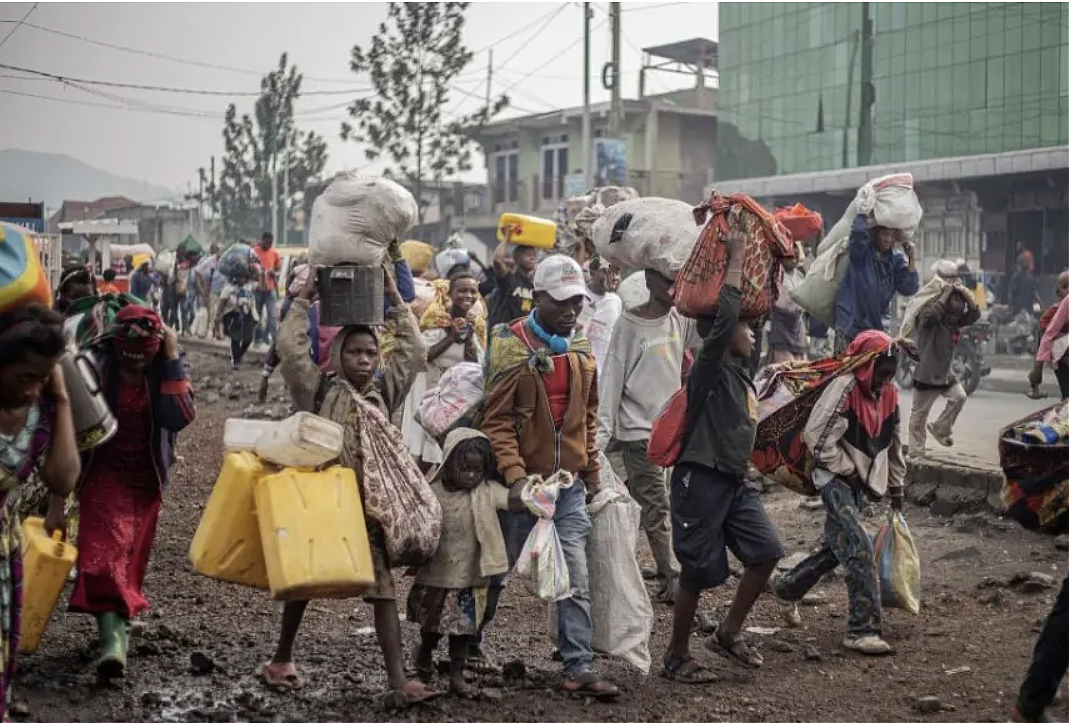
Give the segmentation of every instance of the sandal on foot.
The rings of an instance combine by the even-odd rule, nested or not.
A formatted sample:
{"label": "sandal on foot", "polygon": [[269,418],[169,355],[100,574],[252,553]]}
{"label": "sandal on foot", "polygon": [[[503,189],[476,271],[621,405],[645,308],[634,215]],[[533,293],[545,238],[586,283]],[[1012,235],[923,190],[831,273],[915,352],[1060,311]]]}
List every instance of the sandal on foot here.
{"label": "sandal on foot", "polygon": [[707,667],[701,664],[690,655],[674,658],[666,657],[663,662],[662,676],[671,681],[687,684],[696,685],[715,683],[718,679],[716,675]]}
{"label": "sandal on foot", "polygon": [[427,688],[421,682],[407,681],[400,689],[388,691],[384,697],[384,706],[389,710],[400,710],[428,702],[443,696],[443,692]]}
{"label": "sandal on foot", "polygon": [[266,662],[261,669],[261,676],[265,684],[271,688],[281,690],[296,690],[301,688],[303,683],[297,674],[293,663],[283,664],[275,664],[271,662]]}
{"label": "sandal on foot", "polygon": [[724,633],[719,629],[706,640],[705,644],[708,649],[744,668],[755,669],[760,668],[764,662],[763,657],[753,648],[742,634],[737,632],[732,634]]}
{"label": "sandal on foot", "polygon": [[871,634],[857,637],[846,637],[843,642],[843,648],[867,655],[874,656],[886,655],[892,653],[892,649],[890,645],[879,636],[875,634]]}
{"label": "sandal on foot", "polygon": [[953,437],[950,435],[940,435],[932,422],[926,425],[928,431],[939,444],[944,447],[953,447],[954,443]]}
{"label": "sandal on foot", "polygon": [[563,687],[566,693],[588,697],[598,700],[609,700],[616,699],[620,693],[617,687],[601,679],[593,673],[589,672],[573,678],[566,680]]}

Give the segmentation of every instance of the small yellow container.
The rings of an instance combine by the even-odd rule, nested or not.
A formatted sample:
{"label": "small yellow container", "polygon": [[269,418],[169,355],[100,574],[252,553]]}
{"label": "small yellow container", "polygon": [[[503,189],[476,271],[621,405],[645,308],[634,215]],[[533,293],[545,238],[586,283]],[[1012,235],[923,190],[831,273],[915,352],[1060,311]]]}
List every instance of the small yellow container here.
{"label": "small yellow container", "polygon": [[225,581],[263,589],[269,588],[255,504],[254,492],[261,479],[268,471],[257,456],[249,451],[225,454],[224,463],[191,544],[189,556],[195,571],[203,575]]}
{"label": "small yellow container", "polygon": [[255,490],[256,507],[260,523],[260,533],[272,596],[278,600],[304,600],[322,598],[345,598],[358,596],[375,582],[362,505],[355,475],[350,468],[335,466],[322,471],[308,471],[289,468],[263,478]]}
{"label": "small yellow container", "polygon": [[499,219],[497,237],[500,242],[510,242],[515,244],[543,249],[553,249],[556,243],[557,225],[552,221],[538,217],[508,212],[501,214]]}
{"label": "small yellow container", "polygon": [[38,517],[27,517],[22,525],[23,547],[24,586],[21,628],[22,632],[19,652],[31,653],[37,650],[43,633],[49,622],[77,557],[77,551],[74,546],[62,540],[62,532],[57,531],[50,538],[45,531],[43,518]]}

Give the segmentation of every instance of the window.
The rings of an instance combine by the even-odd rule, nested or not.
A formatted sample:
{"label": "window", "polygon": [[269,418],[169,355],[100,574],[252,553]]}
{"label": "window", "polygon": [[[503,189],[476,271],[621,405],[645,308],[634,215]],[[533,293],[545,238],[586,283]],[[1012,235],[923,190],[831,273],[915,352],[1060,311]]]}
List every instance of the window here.
{"label": "window", "polygon": [[568,164],[568,134],[563,134],[558,136],[542,137],[543,144],[541,149],[542,187],[542,200],[554,200],[562,197],[564,192],[564,176],[569,173]]}
{"label": "window", "polygon": [[494,203],[515,203],[518,199],[518,167],[519,153],[518,149],[519,143],[515,141],[495,145],[494,162],[495,166]]}

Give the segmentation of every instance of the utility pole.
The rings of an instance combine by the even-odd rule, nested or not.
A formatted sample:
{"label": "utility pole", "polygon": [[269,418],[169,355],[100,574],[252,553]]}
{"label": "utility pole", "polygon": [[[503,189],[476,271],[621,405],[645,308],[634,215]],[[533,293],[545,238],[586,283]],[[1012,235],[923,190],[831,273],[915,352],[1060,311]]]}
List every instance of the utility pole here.
{"label": "utility pole", "polygon": [[199,227],[199,233],[203,242],[205,229],[204,224],[204,199],[205,177],[205,171],[204,167],[198,167],[199,184],[198,205]]}
{"label": "utility pole", "polygon": [[285,138],[285,142],[283,158],[283,202],[282,233],[283,237],[281,243],[283,244],[287,243],[290,220],[290,186],[289,169],[290,165],[289,160],[291,148],[291,135],[288,131]]}
{"label": "utility pole", "polygon": [[861,92],[859,116],[857,160],[858,166],[867,166],[871,164],[873,143],[872,128],[872,107],[875,101],[875,89],[873,83],[873,25],[870,12],[870,2],[862,2],[861,52]]}
{"label": "utility pole", "polygon": [[608,136],[615,139],[620,137],[622,122],[622,107],[620,78],[621,74],[621,2],[610,2],[610,14],[612,41],[612,79],[610,112],[607,132]]}
{"label": "utility pole", "polygon": [[592,188],[593,168],[594,163],[592,143],[591,112],[590,102],[591,94],[590,30],[591,12],[590,2],[583,2],[583,37],[584,41],[583,76],[583,105],[582,128],[582,144],[584,179],[584,192],[588,191]]}
{"label": "utility pole", "polygon": [[491,103],[493,76],[493,49],[488,50],[488,57],[487,74],[485,94],[485,105],[489,108]]}
{"label": "utility pole", "polygon": [[271,232],[274,239],[278,239],[278,194],[277,151],[278,139],[277,132],[272,138],[271,168],[270,166],[271,180]]}

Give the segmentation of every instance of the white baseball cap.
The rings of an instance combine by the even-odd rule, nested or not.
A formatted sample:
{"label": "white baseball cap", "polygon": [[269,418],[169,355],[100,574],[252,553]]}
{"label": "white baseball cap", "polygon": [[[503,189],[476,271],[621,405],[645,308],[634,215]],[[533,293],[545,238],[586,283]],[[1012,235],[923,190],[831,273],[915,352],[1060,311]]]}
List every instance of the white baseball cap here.
{"label": "white baseball cap", "polygon": [[590,296],[585,281],[583,271],[578,262],[568,256],[561,254],[555,254],[544,259],[539,263],[535,271],[533,283],[535,291],[545,292],[558,302],[562,302],[580,295],[590,301]]}

